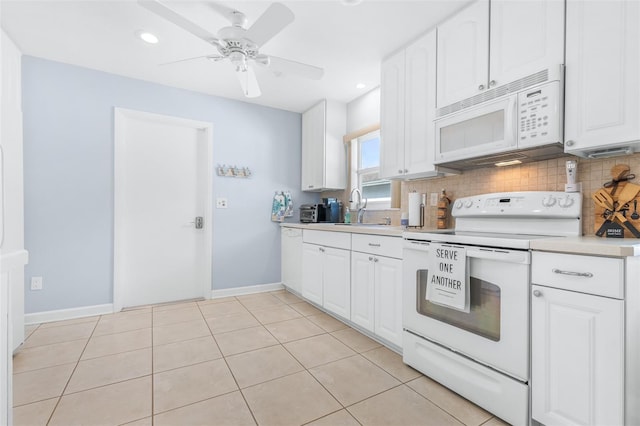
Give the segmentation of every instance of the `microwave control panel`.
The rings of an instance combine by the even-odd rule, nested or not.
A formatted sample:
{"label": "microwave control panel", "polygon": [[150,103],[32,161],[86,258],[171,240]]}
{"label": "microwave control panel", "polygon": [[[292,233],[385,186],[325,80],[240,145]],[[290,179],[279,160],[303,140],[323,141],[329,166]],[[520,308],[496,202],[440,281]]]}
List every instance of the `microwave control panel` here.
{"label": "microwave control panel", "polygon": [[536,145],[557,142],[562,142],[561,133],[560,111],[561,106],[560,101],[560,82],[556,81],[518,93],[518,125],[519,145],[524,148],[528,145]]}

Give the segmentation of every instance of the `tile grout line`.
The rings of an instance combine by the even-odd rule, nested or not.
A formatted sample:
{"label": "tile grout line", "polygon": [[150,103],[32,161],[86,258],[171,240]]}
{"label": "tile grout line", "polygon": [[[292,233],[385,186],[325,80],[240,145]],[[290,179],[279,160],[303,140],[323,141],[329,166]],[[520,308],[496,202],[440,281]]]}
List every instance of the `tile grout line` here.
{"label": "tile grout line", "polygon": [[85,344],[71,373],[52,411],[46,422],[47,426],[50,423],[59,405],[71,380],[77,369],[81,359],[97,326],[99,322],[103,315],[100,315],[95,323],[92,331]]}
{"label": "tile grout line", "polygon": [[[231,367],[229,366],[228,362],[213,333],[209,324],[201,310],[199,305],[198,307],[208,329],[212,338],[218,349],[227,368],[233,379],[238,391],[243,399],[243,400],[249,411],[255,424],[258,425],[257,420],[240,387]],[[240,301],[238,301],[236,297],[236,301],[237,301],[244,307]],[[217,398],[219,395],[212,398]],[[236,390],[232,391],[236,393]],[[231,393],[229,392],[224,395]]]}

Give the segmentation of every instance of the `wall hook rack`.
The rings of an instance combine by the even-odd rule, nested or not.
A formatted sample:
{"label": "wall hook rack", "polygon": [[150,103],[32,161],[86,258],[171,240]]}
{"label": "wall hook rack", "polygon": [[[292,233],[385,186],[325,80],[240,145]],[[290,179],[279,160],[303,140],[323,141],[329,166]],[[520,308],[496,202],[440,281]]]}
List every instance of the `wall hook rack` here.
{"label": "wall hook rack", "polygon": [[218,176],[228,177],[232,177],[249,178],[252,174],[251,170],[247,167],[228,166],[224,164],[216,166],[216,171]]}

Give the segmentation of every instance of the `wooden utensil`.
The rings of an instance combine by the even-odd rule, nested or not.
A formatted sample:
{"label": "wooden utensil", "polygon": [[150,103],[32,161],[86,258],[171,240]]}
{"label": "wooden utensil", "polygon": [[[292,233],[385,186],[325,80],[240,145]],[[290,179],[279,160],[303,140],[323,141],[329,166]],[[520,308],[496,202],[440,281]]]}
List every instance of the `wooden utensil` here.
{"label": "wooden utensil", "polygon": [[629,165],[623,164],[619,164],[614,166],[613,166],[611,170],[611,175],[613,180],[619,180],[621,179],[630,172],[630,168]]}
{"label": "wooden utensil", "polygon": [[627,182],[621,192],[619,193],[618,198],[619,205],[617,206],[620,208],[627,204],[631,201],[637,196],[640,191],[640,186],[632,183]]}
{"label": "wooden utensil", "polygon": [[610,194],[604,189],[600,189],[592,194],[592,198],[597,205],[604,208],[609,210],[614,211],[614,202]]}
{"label": "wooden utensil", "polygon": [[619,181],[626,180],[630,172],[630,168],[629,165],[623,164],[619,164],[612,167],[611,172],[612,180],[604,184],[604,188],[612,187],[610,194],[613,196],[617,189]]}

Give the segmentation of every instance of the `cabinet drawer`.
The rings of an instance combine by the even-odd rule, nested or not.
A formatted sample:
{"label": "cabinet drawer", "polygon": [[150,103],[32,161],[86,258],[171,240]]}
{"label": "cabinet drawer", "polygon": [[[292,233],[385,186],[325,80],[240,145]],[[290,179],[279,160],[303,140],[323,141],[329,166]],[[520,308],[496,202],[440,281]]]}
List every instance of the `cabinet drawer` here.
{"label": "cabinet drawer", "polygon": [[533,252],[532,261],[532,283],[552,287],[608,297],[624,299],[624,259],[540,252]]}
{"label": "cabinet drawer", "polygon": [[394,237],[374,235],[352,234],[352,244],[351,249],[354,251],[364,252],[389,257],[402,259],[403,239],[399,237]]}
{"label": "cabinet drawer", "polygon": [[349,250],[351,249],[351,234],[342,232],[321,231],[315,230],[307,230],[305,229],[303,233],[303,241],[306,243],[316,244],[331,247],[339,248]]}

